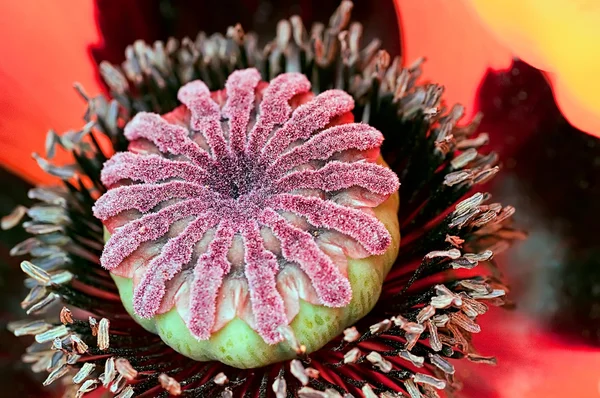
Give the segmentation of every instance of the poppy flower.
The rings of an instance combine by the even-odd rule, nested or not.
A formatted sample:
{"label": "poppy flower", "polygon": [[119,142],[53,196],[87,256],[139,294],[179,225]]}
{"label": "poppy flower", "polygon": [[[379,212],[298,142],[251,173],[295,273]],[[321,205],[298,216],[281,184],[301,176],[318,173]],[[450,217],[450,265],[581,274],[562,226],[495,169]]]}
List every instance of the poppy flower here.
{"label": "poppy flower", "polygon": [[[31,219],[23,224],[33,237],[16,246],[13,254],[30,254],[32,261],[21,263],[31,291],[23,304],[30,313],[40,313],[62,303],[58,321],[50,312],[43,319],[11,325],[16,334],[36,335],[28,356],[36,368],[51,371],[45,383],[76,378],[69,390],[83,393],[102,386],[117,396],[170,394],[200,396],[285,396],[286,391],[304,396],[340,396],[347,393],[369,397],[403,392],[415,396],[435,396],[437,389],[451,391],[457,387],[453,376],[463,357],[476,362],[494,361],[477,353],[469,338],[480,329],[474,321],[488,309],[482,302],[499,304],[505,292],[490,255],[520,235],[506,223],[514,209],[487,202],[489,197],[472,189],[496,174],[495,156],[484,151],[484,137],[474,138],[473,127],[455,127],[462,113],[458,106],[449,110],[441,105],[439,86],[415,84],[422,66],[403,67],[373,44],[359,53],[360,25],[348,24],[350,4],[343,2],[325,31],[317,24],[311,41],[298,18],[280,23],[277,34],[264,51],[258,51],[252,34],[246,34],[238,27],[230,29],[227,36],[198,36],[197,41],[172,41],[152,47],[140,42],[127,49],[127,61],[121,66],[101,63],[100,70],[112,98],[88,97],[87,126],[74,133],[51,137],[47,148],[63,147],[72,153],[77,165],[56,166],[39,159],[47,172],[62,178],[66,189],[33,189],[29,195],[42,203],[17,211],[3,220],[8,226],[18,223],[25,210]],[[202,79],[225,124],[240,108],[225,105],[237,88],[231,81],[237,70],[254,67],[269,88],[284,71],[301,72],[311,84],[317,99],[335,87],[347,92],[355,103],[348,116],[371,125],[382,134],[381,157],[400,178],[400,209],[397,215],[403,235],[400,250],[372,311],[361,320],[352,320],[338,337],[327,338],[322,347],[306,351],[302,333],[281,333],[279,337],[295,351],[296,360],[281,360],[262,368],[240,369],[239,363],[222,361],[198,362],[169,348],[183,342],[148,333],[143,319],[133,320],[126,299],[122,304],[118,289],[99,261],[105,246],[102,225],[91,211],[97,198],[121,188],[105,182],[111,160],[119,170],[118,179],[153,178],[143,176],[149,168],[136,169],[136,175],[124,175],[126,150],[149,157],[153,151],[173,162],[173,140],[163,150],[160,137],[140,136],[152,128],[135,133],[135,123],[147,111],[188,127],[189,115],[178,121],[175,108],[193,110],[179,89]],[[135,249],[142,258],[164,254],[166,245],[155,254],[156,246]],[[311,128],[316,137],[337,127],[335,123]],[[347,246],[339,236],[332,240],[334,248]],[[293,104],[292,118],[306,105]],[[365,291],[366,296],[377,297],[377,288]],[[256,104],[268,99],[259,92]],[[205,147],[213,156],[217,147]],[[126,180],[122,188],[136,187]],[[307,222],[318,228],[315,217]]]}

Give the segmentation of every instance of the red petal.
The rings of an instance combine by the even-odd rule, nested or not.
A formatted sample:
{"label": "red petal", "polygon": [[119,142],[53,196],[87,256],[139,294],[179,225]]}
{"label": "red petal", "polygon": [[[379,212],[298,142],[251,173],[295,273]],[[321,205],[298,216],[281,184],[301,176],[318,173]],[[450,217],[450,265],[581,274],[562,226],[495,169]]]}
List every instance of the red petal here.
{"label": "red petal", "polygon": [[475,364],[464,366],[459,365],[457,377],[465,382],[463,393],[466,398],[482,397],[497,398],[578,397],[591,397],[599,395],[599,385],[600,353],[590,347],[549,334],[541,325],[522,313],[499,310],[488,313],[479,319],[485,333],[475,336],[474,343],[482,354],[494,354],[498,360],[498,366]]}
{"label": "red petal", "polygon": [[567,120],[579,129],[600,136],[600,81],[597,77],[597,73],[600,68],[600,55],[596,48],[600,35],[600,7],[592,1],[555,0],[551,2],[545,1],[517,0],[465,0],[473,7],[484,26],[517,55],[527,62],[547,72],[553,88],[557,103]]}
{"label": "red petal", "polygon": [[436,0],[419,1],[411,0],[394,0],[402,33],[404,60],[408,64],[423,56],[427,58],[424,68],[424,79],[444,85],[446,89],[445,96],[447,104],[460,103],[466,106],[467,116],[472,116],[475,110],[473,105],[479,85],[488,69],[503,69],[509,66],[512,58],[510,52],[497,41],[483,26],[471,10],[460,1]]}
{"label": "red petal", "polygon": [[30,155],[34,151],[44,155],[44,144],[46,131],[51,128],[60,132],[82,125],[82,117],[86,105],[73,89],[73,82],[79,82],[92,94],[100,92],[95,67],[90,56],[90,45],[99,42],[99,36],[94,19],[94,5],[92,1],[65,0],[59,5],[53,2],[25,1],[2,1],[0,8],[0,51],[2,57],[0,64],[0,165],[33,182],[49,181],[50,177],[41,171]]}

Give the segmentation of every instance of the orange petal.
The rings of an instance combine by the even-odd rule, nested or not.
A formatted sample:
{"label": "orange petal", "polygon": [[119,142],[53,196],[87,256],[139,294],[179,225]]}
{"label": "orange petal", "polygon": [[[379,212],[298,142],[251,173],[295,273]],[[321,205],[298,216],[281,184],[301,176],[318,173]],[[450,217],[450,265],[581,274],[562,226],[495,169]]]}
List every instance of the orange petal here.
{"label": "orange petal", "polygon": [[0,144],[0,164],[13,172],[34,183],[51,181],[50,177],[41,171],[30,155],[34,151],[44,155],[44,144],[46,132],[51,128],[60,132],[81,126],[86,105],[73,89],[73,82],[78,81],[92,94],[100,91],[95,68],[90,55],[90,45],[99,42],[100,38],[94,19],[94,1],[64,0],[59,3],[30,0],[14,1],[4,1],[0,3],[0,48]]}
{"label": "orange petal", "polygon": [[479,85],[488,69],[504,69],[510,66],[512,58],[510,52],[502,45],[483,27],[472,10],[460,1],[436,0],[394,0],[399,18],[402,34],[404,61],[409,64],[423,55],[428,59],[424,66],[424,79],[446,86],[445,97],[447,104],[460,103],[466,106],[468,117],[476,111],[473,106]]}
{"label": "orange petal", "polygon": [[517,55],[527,62],[552,74],[550,78],[558,105],[565,116],[574,126],[589,133],[600,136],[600,80],[597,75],[600,70],[600,52],[596,49],[600,38],[600,3],[588,0],[463,0],[469,4],[493,34]]}

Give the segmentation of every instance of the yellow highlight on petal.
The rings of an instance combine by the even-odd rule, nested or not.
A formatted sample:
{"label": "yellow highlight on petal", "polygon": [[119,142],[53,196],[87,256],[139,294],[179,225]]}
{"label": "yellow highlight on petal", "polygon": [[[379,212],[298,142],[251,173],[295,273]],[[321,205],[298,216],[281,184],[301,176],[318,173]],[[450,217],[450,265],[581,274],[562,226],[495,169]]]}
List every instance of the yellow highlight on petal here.
{"label": "yellow highlight on petal", "polygon": [[552,84],[556,100],[565,117],[578,128],[600,137],[600,51],[597,46],[600,41],[600,1],[596,0],[463,0],[471,5],[484,24],[488,26],[501,42],[511,49],[520,58],[538,68],[548,72],[548,79]]}

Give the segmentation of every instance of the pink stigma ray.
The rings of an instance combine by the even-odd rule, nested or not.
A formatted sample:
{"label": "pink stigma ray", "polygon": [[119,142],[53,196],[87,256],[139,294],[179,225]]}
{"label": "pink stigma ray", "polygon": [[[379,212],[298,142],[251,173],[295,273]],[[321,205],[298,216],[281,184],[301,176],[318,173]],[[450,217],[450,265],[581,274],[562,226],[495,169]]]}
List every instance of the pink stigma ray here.
{"label": "pink stigma ray", "polygon": [[[156,114],[138,113],[124,130],[129,141],[144,140],[156,148],[155,154],[119,153],[105,163],[100,179],[109,189],[95,204],[93,213],[107,225],[116,225],[101,257],[101,264],[109,270],[129,269],[134,258],[150,258],[126,273],[134,279],[133,306],[138,317],[150,318],[176,305],[192,334],[200,340],[208,340],[213,333],[219,310],[218,302],[225,278],[242,278],[247,285],[252,327],[269,345],[284,340],[278,330],[292,322],[286,314],[285,300],[277,286],[278,276],[285,264],[294,264],[308,277],[321,305],[342,308],[350,303],[352,291],[344,266],[321,250],[315,237],[330,230],[348,240],[359,244],[371,255],[382,255],[392,242],[389,232],[368,208],[382,202],[399,188],[398,178],[392,171],[376,163],[371,151],[377,151],[384,139],[379,131],[365,124],[340,122],[355,106],[352,97],[342,91],[332,89],[311,98],[309,81],[300,73],[287,73],[276,77],[268,86],[260,82],[260,75],[254,68],[231,73],[226,84],[224,105],[217,103],[204,83],[197,81],[185,84],[177,95],[183,106],[171,115],[179,115],[177,125]],[[337,203],[333,200],[341,194],[352,196],[353,207]],[[370,201],[361,201],[360,190],[368,194]],[[168,282],[184,276],[184,285]],[[144,254],[143,250],[153,250],[152,255]]]}

